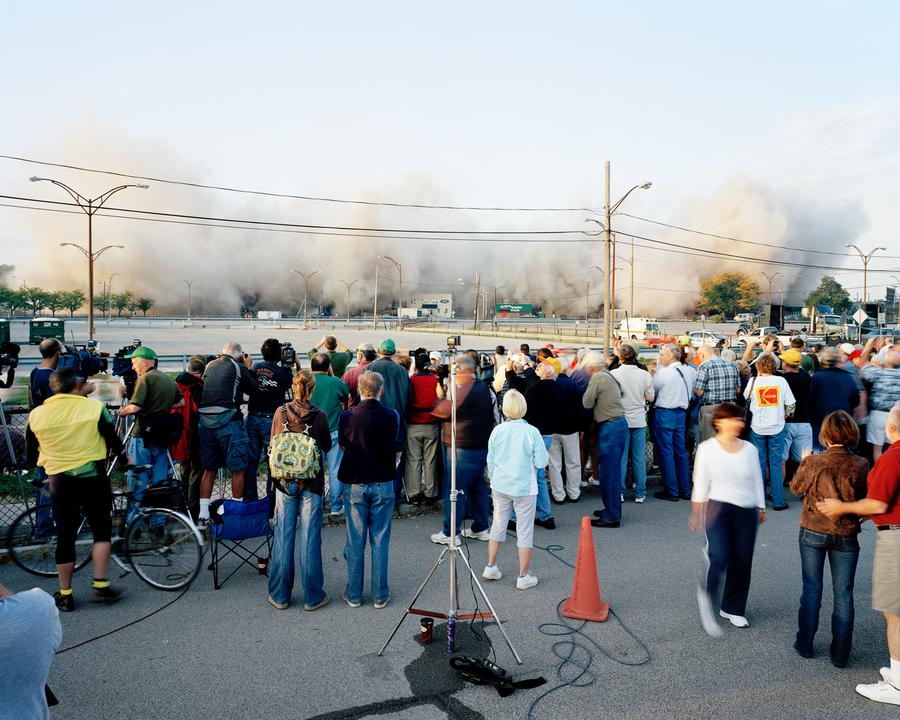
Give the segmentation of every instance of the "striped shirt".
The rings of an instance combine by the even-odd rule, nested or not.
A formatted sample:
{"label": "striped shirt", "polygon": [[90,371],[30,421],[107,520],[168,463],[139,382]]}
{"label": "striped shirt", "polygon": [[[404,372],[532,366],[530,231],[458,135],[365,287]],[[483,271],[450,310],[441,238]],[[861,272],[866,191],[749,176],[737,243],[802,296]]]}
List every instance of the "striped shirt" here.
{"label": "striped shirt", "polygon": [[740,378],[737,368],[733,363],[728,362],[717,356],[712,356],[700,365],[693,388],[703,393],[700,400],[703,405],[715,404],[734,400],[739,392]]}

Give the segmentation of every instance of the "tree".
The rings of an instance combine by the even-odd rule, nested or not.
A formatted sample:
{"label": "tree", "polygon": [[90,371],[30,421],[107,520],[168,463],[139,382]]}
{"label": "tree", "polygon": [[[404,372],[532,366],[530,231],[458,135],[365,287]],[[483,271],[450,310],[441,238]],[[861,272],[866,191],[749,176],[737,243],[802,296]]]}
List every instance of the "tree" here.
{"label": "tree", "polygon": [[84,306],[86,300],[85,293],[80,290],[74,290],[72,291],[66,291],[62,293],[63,297],[62,307],[70,312],[70,317],[74,316],[74,311]]}
{"label": "tree", "polygon": [[706,279],[701,285],[701,298],[698,305],[709,312],[718,312],[730,315],[743,311],[752,311],[756,309],[760,292],[759,285],[749,276],[740,272],[723,272]]}
{"label": "tree", "polygon": [[819,286],[808,295],[804,302],[805,306],[809,308],[814,308],[818,305],[824,305],[833,308],[836,313],[850,309],[852,305],[849,294],[832,276],[824,276],[820,282]]}
{"label": "tree", "polygon": [[129,291],[118,294],[114,294],[112,297],[112,307],[117,310],[117,314],[120,318],[124,310],[129,310],[134,301],[134,295]]}
{"label": "tree", "polygon": [[24,307],[31,311],[34,318],[39,311],[46,307],[49,299],[49,293],[37,287],[26,287],[21,291]]}
{"label": "tree", "polygon": [[99,296],[95,296],[93,303],[95,311],[100,313],[104,313],[108,312],[111,306],[109,295],[105,293]]}
{"label": "tree", "polygon": [[137,300],[135,304],[135,308],[141,310],[143,313],[144,317],[146,317],[147,313],[154,305],[154,300],[148,298],[142,297]]}
{"label": "tree", "polygon": [[64,302],[65,291],[48,291],[46,294],[45,307],[50,310],[52,315],[55,317],[55,312],[65,307]]}

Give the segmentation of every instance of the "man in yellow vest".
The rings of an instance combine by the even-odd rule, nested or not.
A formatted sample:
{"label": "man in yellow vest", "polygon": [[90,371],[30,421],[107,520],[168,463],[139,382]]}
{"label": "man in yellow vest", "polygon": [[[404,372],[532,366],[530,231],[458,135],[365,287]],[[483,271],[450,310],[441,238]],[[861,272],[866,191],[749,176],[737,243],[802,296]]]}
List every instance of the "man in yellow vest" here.
{"label": "man in yellow vest", "polygon": [[57,529],[56,564],[61,588],[54,595],[57,608],[65,613],[74,610],[74,598],[71,583],[74,568],[76,536],[83,507],[93,535],[92,561],[94,572],[92,601],[103,603],[115,602],[121,597],[121,592],[110,586],[107,571],[110,552],[112,498],[110,484],[103,465],[109,452],[124,457],[124,447],[116,432],[112,417],[100,402],[80,394],[84,389],[73,369],[65,368],[52,372],[49,385],[54,394],[29,414],[26,436],[26,448],[29,460],[44,469],[49,479],[53,514]]}

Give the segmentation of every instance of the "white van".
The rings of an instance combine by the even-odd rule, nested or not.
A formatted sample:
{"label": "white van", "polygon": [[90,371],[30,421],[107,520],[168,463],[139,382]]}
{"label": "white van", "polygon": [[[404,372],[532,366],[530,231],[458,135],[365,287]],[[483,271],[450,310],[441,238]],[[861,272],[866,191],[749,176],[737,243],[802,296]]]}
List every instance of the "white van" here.
{"label": "white van", "polygon": [[639,340],[643,340],[649,335],[661,335],[661,330],[658,321],[654,318],[648,318],[637,317],[633,318],[628,318],[617,323],[615,327],[615,333],[624,339]]}

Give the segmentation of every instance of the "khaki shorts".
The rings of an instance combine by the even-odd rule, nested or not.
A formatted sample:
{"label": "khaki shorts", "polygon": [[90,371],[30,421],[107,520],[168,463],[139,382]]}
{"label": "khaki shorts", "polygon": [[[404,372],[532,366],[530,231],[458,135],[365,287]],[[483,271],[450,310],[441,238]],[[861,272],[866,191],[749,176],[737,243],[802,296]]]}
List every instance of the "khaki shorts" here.
{"label": "khaki shorts", "polygon": [[885,613],[900,614],[900,529],[877,531],[873,568],[873,578],[872,605],[874,610]]}

